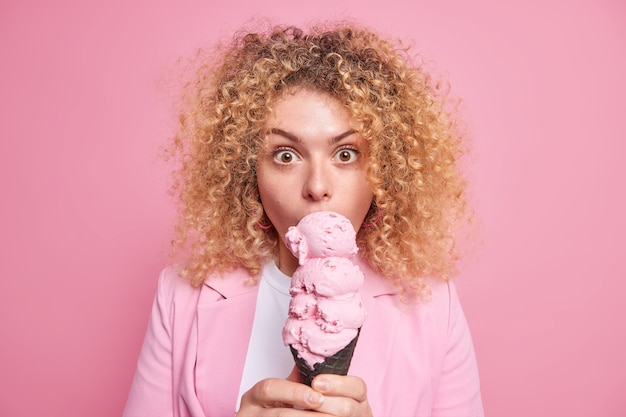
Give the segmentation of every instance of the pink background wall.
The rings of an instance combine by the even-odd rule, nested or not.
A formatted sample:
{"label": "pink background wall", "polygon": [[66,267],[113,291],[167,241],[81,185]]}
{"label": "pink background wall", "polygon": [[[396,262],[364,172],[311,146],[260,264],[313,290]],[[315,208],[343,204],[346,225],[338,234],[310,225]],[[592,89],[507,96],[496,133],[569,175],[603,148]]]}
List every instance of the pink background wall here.
{"label": "pink background wall", "polygon": [[301,23],[320,18],[354,17],[400,37],[413,38],[418,48],[449,75],[455,94],[464,98],[464,110],[474,139],[473,186],[478,214],[482,219],[481,244],[465,262],[458,285],[473,330],[482,379],[485,408],[489,416],[626,416],[626,361],[623,350],[626,333],[625,192],[626,6],[619,0],[563,2],[529,0],[507,7],[496,1],[340,1],[241,0],[214,7],[211,2],[35,1],[4,0],[0,4],[0,179],[2,199],[0,269],[0,416],[113,416],[121,413],[134,369],[158,273],[166,263],[174,209],[166,190],[168,167],[158,158],[159,148],[172,129],[171,96],[163,87],[177,58],[189,55],[201,44],[228,33],[255,15],[275,17],[277,21]]}

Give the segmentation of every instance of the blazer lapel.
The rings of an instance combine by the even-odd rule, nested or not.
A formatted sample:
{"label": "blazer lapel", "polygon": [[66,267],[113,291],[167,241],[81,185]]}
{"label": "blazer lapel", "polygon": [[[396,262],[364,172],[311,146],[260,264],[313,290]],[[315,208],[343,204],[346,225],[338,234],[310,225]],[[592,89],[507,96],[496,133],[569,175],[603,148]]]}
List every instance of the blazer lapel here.
{"label": "blazer lapel", "polygon": [[195,377],[197,394],[207,415],[232,415],[235,410],[241,378],[246,356],[256,303],[258,286],[244,284],[249,275],[238,271],[231,276],[217,277],[206,281],[201,294],[197,311],[197,330],[198,334],[196,358]]}
{"label": "blazer lapel", "polygon": [[383,390],[383,381],[388,363],[391,359],[393,343],[396,337],[399,320],[401,316],[401,311],[395,303],[399,290],[389,282],[382,278],[362,261],[358,261],[359,265],[365,276],[365,282],[362,292],[363,302],[368,316],[362,328],[351,365],[349,373],[360,377],[366,382],[368,389],[368,398],[380,398]]}

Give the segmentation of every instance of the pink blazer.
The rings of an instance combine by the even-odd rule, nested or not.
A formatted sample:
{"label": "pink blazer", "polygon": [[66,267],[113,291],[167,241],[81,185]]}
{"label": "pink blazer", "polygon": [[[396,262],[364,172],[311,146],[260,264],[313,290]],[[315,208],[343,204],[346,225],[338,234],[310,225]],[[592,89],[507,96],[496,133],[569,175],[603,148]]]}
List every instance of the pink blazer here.
{"label": "pink blazer", "polygon": [[[196,417],[233,416],[236,404],[256,302],[257,286],[245,285],[248,275],[244,269],[207,279],[201,288],[194,288],[178,276],[178,269],[168,267],[161,274],[149,324],[124,413],[124,417]],[[368,316],[362,329],[349,373],[365,379],[374,416],[483,417],[477,367],[470,333],[453,284],[436,281],[431,282],[432,296],[430,301],[410,304],[400,301],[397,289],[365,265],[360,265],[366,277],[362,295]]]}

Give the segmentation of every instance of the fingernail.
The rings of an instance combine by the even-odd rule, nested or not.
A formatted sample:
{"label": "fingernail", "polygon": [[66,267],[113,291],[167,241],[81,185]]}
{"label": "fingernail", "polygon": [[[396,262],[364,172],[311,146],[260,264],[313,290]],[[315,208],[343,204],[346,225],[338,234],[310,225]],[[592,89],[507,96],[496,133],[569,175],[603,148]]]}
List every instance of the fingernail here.
{"label": "fingernail", "polygon": [[306,398],[308,402],[315,405],[320,404],[323,402],[323,396],[320,394],[312,390],[307,392],[307,398]]}
{"label": "fingernail", "polygon": [[319,391],[324,392],[325,392],[329,389],[330,385],[328,380],[321,378],[322,379],[317,379],[314,383],[314,388]]}

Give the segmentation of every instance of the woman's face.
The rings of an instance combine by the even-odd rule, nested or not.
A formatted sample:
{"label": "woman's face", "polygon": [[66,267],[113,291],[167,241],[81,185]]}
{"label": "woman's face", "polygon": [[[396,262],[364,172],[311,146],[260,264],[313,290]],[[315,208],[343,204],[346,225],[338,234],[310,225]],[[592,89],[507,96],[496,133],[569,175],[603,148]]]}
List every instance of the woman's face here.
{"label": "woman's face", "polygon": [[358,232],[369,209],[373,195],[366,174],[367,142],[353,130],[349,112],[338,100],[326,93],[303,89],[286,91],[275,104],[266,126],[268,132],[264,152],[260,155],[257,167],[257,177],[260,196],[265,212],[277,231],[280,239],[278,267],[290,276],[299,264],[284,244],[284,235],[289,227],[297,224],[300,219],[311,212],[328,210],[337,212],[347,217]]}

